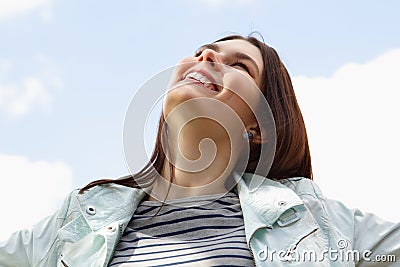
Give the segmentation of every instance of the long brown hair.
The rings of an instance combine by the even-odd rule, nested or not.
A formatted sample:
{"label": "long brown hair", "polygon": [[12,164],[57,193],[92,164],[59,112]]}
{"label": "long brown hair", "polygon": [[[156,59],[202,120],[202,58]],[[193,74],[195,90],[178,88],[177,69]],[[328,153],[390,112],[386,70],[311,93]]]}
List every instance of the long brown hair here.
{"label": "long brown hair", "polygon": [[[216,41],[215,42],[238,39],[247,41],[259,49],[263,58],[263,71],[260,89],[267,101],[273,114],[275,122],[276,134],[276,148],[274,157],[271,168],[267,176],[276,180],[292,177],[305,177],[311,179],[313,178],[311,162],[311,158],[305,124],[297,101],[290,77],[286,68],[275,50],[263,42],[252,36],[245,37],[238,35],[230,35]],[[148,179],[154,171],[161,173],[166,158],[162,143],[162,128],[165,122],[163,114],[161,114],[159,121],[158,130],[154,149],[151,157],[148,163],[137,173],[116,179],[105,179],[93,181],[81,189],[80,193],[94,186],[102,184],[113,183],[131,187],[138,187],[138,180],[142,181]],[[249,162],[246,168],[246,172],[253,173],[255,167],[258,163],[260,149],[256,146],[250,150]],[[174,173],[174,166],[169,162],[170,177],[173,179]]]}

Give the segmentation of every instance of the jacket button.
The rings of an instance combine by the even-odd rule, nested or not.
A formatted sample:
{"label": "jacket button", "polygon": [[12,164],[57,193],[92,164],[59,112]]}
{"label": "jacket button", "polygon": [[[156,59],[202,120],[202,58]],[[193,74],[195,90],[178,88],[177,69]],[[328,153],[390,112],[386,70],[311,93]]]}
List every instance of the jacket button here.
{"label": "jacket button", "polygon": [[96,208],[93,206],[88,206],[86,209],[86,213],[90,215],[95,215],[96,213]]}
{"label": "jacket button", "polygon": [[285,206],[287,204],[286,201],[279,201],[278,204],[280,206]]}
{"label": "jacket button", "polygon": [[115,226],[110,226],[106,228],[108,229],[107,230],[110,232],[115,232],[116,228]]}

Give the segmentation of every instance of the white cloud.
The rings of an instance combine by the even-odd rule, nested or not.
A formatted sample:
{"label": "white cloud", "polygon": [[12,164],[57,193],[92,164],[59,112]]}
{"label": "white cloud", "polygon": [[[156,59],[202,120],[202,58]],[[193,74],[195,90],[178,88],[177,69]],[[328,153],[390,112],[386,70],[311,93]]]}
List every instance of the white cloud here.
{"label": "white cloud", "polygon": [[2,78],[0,81],[0,113],[2,111],[11,117],[19,117],[27,114],[37,108],[44,110],[48,110],[52,101],[52,97],[50,92],[54,89],[58,89],[62,86],[61,82],[54,70],[55,69],[45,57],[39,54],[36,59],[40,67],[38,73],[26,75],[18,79],[10,81],[6,79],[15,68],[15,64],[8,60],[0,60],[0,77]]}
{"label": "white cloud", "polygon": [[10,114],[15,116],[19,116],[23,115],[27,113],[36,105],[42,108],[48,108],[51,98],[49,94],[45,89],[43,84],[40,79],[33,77],[27,77],[19,87],[19,88],[12,85],[0,85],[0,107],[6,110]]}
{"label": "white cloud", "polygon": [[293,81],[298,99],[306,124],[310,141],[315,181],[320,185],[323,191],[328,197],[340,200],[351,207],[357,207],[365,211],[370,211],[386,219],[400,222],[400,212],[395,201],[400,183],[400,178],[398,170],[400,145],[400,128],[398,116],[400,112],[398,101],[400,97],[400,81],[398,77],[398,71],[400,67],[400,49],[389,51],[365,64],[350,63],[343,66],[336,71],[332,77],[294,77]]}
{"label": "white cloud", "polygon": [[57,209],[61,207],[62,202],[72,188],[72,172],[70,168],[66,163],[58,161],[54,162],[38,161],[31,161],[25,157],[21,156],[13,156],[4,154],[0,154],[0,175],[2,182],[0,189],[0,209],[2,212],[2,226],[0,229],[0,240],[7,239],[11,233],[19,229],[29,227],[43,218],[54,213]]}
{"label": "white cloud", "polygon": [[38,11],[40,16],[44,21],[48,21],[52,17],[51,8],[51,4],[52,0],[0,0],[0,21],[5,20],[24,15],[28,14],[31,12]]}

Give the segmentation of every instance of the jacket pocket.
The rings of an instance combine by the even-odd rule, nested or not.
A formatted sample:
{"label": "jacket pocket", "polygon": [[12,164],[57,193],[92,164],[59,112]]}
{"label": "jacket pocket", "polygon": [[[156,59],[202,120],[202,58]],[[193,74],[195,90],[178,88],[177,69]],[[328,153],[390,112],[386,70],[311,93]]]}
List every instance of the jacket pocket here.
{"label": "jacket pocket", "polygon": [[60,267],[69,267],[69,265],[63,260],[65,259],[60,259],[57,266]]}
{"label": "jacket pocket", "polygon": [[285,260],[290,263],[294,263],[295,262],[309,266],[329,266],[330,262],[327,254],[328,250],[322,233],[320,228],[315,228],[314,230],[299,237],[299,239],[288,246],[286,250],[285,256]]}
{"label": "jacket pocket", "polygon": [[328,249],[328,240],[313,217],[304,205],[294,207],[298,217],[294,216],[293,223],[278,223],[279,219],[271,228],[263,228],[256,231],[251,241],[251,245],[257,262],[257,266],[283,266],[287,265],[294,266],[330,266],[329,258],[324,254]]}
{"label": "jacket pocket", "polygon": [[104,236],[95,233],[91,233],[86,236],[82,239],[76,242],[65,242],[62,247],[60,256],[58,262],[58,267],[70,267],[83,266],[94,267],[103,266],[105,261],[106,253],[106,244]]}

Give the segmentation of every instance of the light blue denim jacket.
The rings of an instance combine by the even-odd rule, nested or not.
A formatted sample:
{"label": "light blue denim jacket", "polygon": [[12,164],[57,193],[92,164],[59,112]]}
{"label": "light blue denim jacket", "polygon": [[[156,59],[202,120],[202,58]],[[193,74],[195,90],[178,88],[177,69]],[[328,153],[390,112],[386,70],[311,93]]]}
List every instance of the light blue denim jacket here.
{"label": "light blue denim jacket", "polygon": [[[384,221],[372,214],[364,214],[357,210],[347,209],[341,202],[326,199],[312,180],[298,177],[275,181],[263,178],[262,184],[255,190],[249,189],[249,183],[252,179],[261,177],[246,173],[236,186],[243,213],[246,238],[256,266],[400,266],[400,225]],[[15,233],[6,241],[0,243],[0,266],[71,266],[107,266],[112,257],[116,245],[124,230],[145,194],[142,190],[112,184],[93,187],[83,194],[78,194],[78,190],[73,191],[64,202],[63,206],[54,215],[43,220],[29,230],[23,230]],[[385,257],[393,262],[377,262]],[[397,263],[392,260],[397,257]]]}

